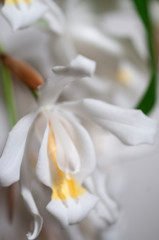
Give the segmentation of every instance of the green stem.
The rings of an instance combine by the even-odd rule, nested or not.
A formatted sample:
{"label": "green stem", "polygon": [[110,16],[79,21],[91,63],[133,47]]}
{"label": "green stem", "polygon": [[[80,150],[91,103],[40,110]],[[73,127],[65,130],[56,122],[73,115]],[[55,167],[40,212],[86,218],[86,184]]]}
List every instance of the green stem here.
{"label": "green stem", "polygon": [[35,90],[31,88],[30,89],[30,90],[36,101],[37,100],[38,100],[39,95],[37,90]]}
{"label": "green stem", "polygon": [[157,94],[156,90],[157,82],[157,69],[156,62],[155,51],[152,27],[151,22],[150,15],[148,10],[148,6],[149,0],[143,0],[145,1],[137,0],[132,0],[144,25],[147,38],[147,43],[149,51],[150,58],[150,62],[151,72],[150,81],[146,91],[140,101],[136,107],[137,109],[141,109],[145,114],[149,114],[150,112],[153,108],[156,102]]}
{"label": "green stem", "polygon": [[[7,109],[11,128],[15,125],[17,121],[15,108],[14,101],[13,93],[12,80],[9,72],[1,62],[0,67],[0,68],[2,79],[2,83],[4,94],[6,105]],[[0,46],[0,53],[4,52],[3,51],[3,49],[1,45]]]}

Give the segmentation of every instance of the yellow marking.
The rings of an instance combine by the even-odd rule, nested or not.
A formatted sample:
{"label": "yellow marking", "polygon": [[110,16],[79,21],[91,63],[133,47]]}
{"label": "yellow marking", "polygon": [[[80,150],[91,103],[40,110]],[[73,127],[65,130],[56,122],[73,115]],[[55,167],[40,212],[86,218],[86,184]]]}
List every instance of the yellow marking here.
{"label": "yellow marking", "polygon": [[53,188],[52,199],[58,199],[65,200],[69,197],[77,199],[76,198],[85,193],[87,190],[80,185],[73,177],[69,176],[69,179],[66,173],[59,169],[57,162],[57,150],[55,137],[50,123],[48,141],[48,154],[50,162],[50,168],[52,176],[53,185],[52,190]]}
{"label": "yellow marking", "polygon": [[12,5],[16,5],[20,3],[20,2],[29,3],[33,1],[31,0],[5,0],[5,5],[7,3]]}
{"label": "yellow marking", "polygon": [[120,69],[117,73],[117,80],[122,84],[127,85],[132,81],[132,77],[130,71],[129,71],[125,69]]}

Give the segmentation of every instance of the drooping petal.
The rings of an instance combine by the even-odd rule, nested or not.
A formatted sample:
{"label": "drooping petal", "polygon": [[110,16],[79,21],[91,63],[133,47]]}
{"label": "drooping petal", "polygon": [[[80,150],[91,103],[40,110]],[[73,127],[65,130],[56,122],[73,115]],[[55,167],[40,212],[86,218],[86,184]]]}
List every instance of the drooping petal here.
{"label": "drooping petal", "polygon": [[86,192],[77,199],[68,198],[70,199],[68,199],[64,202],[60,200],[52,199],[46,208],[52,214],[61,222],[63,226],[66,226],[70,224],[74,224],[79,222],[86,217],[89,212],[93,209],[96,204],[98,200],[99,199],[95,196],[87,192]]}
{"label": "drooping petal", "polygon": [[57,4],[52,1],[48,0],[45,0],[46,3],[49,8],[49,10],[43,17],[48,23],[52,31],[58,34],[62,34],[64,32],[65,26],[65,21],[64,16],[61,10],[58,6]]}
{"label": "drooping petal", "polygon": [[31,240],[36,239],[40,232],[42,227],[43,221],[43,220],[40,215],[35,203],[35,202],[31,193],[25,186],[22,186],[22,188],[21,193],[30,211],[34,218],[34,226],[32,234],[30,231],[27,235],[28,240]]}
{"label": "drooping petal", "polygon": [[48,9],[48,7],[40,1],[34,0],[20,0],[16,1],[12,0],[6,0],[4,6],[3,6],[1,11],[4,16],[8,21],[11,25],[14,31],[15,30],[28,26],[34,22],[44,14]]}
{"label": "drooping petal", "polygon": [[1,157],[0,160],[0,184],[3,186],[8,186],[15,182],[19,180],[20,174],[20,169],[23,156],[28,132],[37,114],[36,113],[32,113],[22,118],[13,128],[9,134],[7,142]]}
{"label": "drooping petal", "polygon": [[95,122],[97,124],[110,131],[126,144],[134,145],[138,144],[147,143],[153,143],[156,133],[156,121],[146,116],[139,110],[124,109],[119,107],[114,106],[97,100],[91,99],[86,99],[68,103],[61,104],[83,118],[84,119]]}
{"label": "drooping petal", "polygon": [[39,103],[41,104],[45,104],[49,102],[51,101],[49,100],[55,101],[63,90],[63,88],[71,82],[85,77],[89,77],[94,73],[95,69],[95,62],[91,60],[80,55],[78,55],[71,63],[68,67],[64,67],[62,66],[53,68],[53,72],[52,79],[49,79],[47,83],[44,87],[41,88],[40,95]]}
{"label": "drooping petal", "polygon": [[[81,165],[79,173],[78,173],[74,176],[81,182],[92,172],[95,167],[96,162],[95,159],[96,159],[94,147],[90,136],[89,135],[87,131],[79,122],[73,115],[68,112],[63,112],[65,111],[61,112],[61,113],[67,121],[63,122],[63,123],[69,134],[71,138],[74,143],[79,154],[80,160]],[[62,169],[63,171],[65,170],[63,169]]]}
{"label": "drooping petal", "polygon": [[[32,136],[32,131],[29,131],[25,146],[25,150],[22,163],[21,170],[20,186],[21,194],[26,204],[29,211],[33,218],[33,226],[31,226],[31,233],[30,231],[27,235],[28,240],[31,240],[36,239],[40,232],[42,227],[43,221],[43,220],[39,213],[36,203],[32,194],[33,183],[35,182],[35,177],[33,173],[33,171],[31,163],[29,160],[31,160],[30,155],[30,140]],[[37,190],[36,188],[36,194],[37,192],[38,188]]]}
{"label": "drooping petal", "polygon": [[39,152],[38,161],[36,167],[36,173],[40,181],[44,184],[50,187],[52,184],[50,172],[50,169],[48,155],[47,150],[48,142],[49,128],[49,124],[47,124],[41,145]]}

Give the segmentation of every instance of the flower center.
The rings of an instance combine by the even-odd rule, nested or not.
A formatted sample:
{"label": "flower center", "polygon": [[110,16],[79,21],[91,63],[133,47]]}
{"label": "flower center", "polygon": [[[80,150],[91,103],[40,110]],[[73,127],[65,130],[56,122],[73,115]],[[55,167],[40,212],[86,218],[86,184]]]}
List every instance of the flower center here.
{"label": "flower center", "polygon": [[50,123],[50,126],[48,140],[48,154],[50,162],[50,168],[52,177],[53,187],[52,186],[53,191],[52,195],[52,199],[57,199],[66,200],[68,197],[77,199],[80,195],[84,194],[87,190],[84,188],[69,174],[64,173],[58,166],[57,161],[57,150],[55,138],[51,125]]}

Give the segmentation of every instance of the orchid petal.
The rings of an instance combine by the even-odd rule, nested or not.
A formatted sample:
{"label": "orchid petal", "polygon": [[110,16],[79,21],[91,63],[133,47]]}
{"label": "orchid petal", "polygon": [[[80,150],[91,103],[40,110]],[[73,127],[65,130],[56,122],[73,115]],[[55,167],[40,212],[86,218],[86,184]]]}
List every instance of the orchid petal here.
{"label": "orchid petal", "polygon": [[35,202],[31,193],[26,187],[22,186],[22,191],[21,193],[30,211],[34,217],[34,229],[32,233],[29,232],[27,235],[28,240],[32,240],[36,238],[39,234],[41,230],[43,222],[43,220],[40,215],[35,203]]}
{"label": "orchid petal", "polygon": [[84,219],[89,212],[93,209],[96,204],[98,200],[99,199],[95,196],[87,192],[81,196],[78,199],[74,199],[70,198],[64,203],[60,200],[56,200],[54,199],[50,201],[46,208],[52,214],[61,222],[63,226],[66,226],[70,224],[74,224],[79,222]]}
{"label": "orchid petal", "polygon": [[131,42],[144,60],[147,56],[146,42],[145,39],[144,31],[143,27],[134,10],[127,9],[127,11],[115,11],[110,13],[106,15],[102,18],[102,25],[104,29],[109,34],[115,37],[121,38],[125,38],[125,39],[129,38]]}
{"label": "orchid petal", "polygon": [[18,0],[18,3],[17,3],[10,1],[6,1],[6,2],[2,8],[2,13],[11,25],[14,31],[15,30],[25,27],[33,23],[34,22],[44,14],[47,10],[47,6],[39,1],[33,0],[27,3],[26,1],[22,0]]}
{"label": "orchid petal", "polygon": [[21,170],[21,177],[20,181],[21,187],[21,194],[31,214],[32,215],[34,224],[32,228],[33,230],[27,234],[27,236],[28,240],[31,240],[37,238],[41,230],[43,222],[43,220],[40,215],[33,197],[31,191],[32,185],[34,178],[32,169],[29,162],[28,161],[30,155],[29,153],[30,139],[32,136],[32,131],[28,131],[28,135],[25,146],[25,150],[22,163]]}
{"label": "orchid petal", "polygon": [[66,130],[66,128],[63,124],[62,121],[64,121],[60,115],[58,115],[54,114],[51,122],[53,129],[56,141],[57,153],[57,162],[59,167],[63,172],[68,173],[75,173],[79,171],[80,167],[80,157],[75,145],[69,134]]}
{"label": "orchid petal", "polygon": [[82,43],[91,45],[96,48],[103,51],[103,52],[110,53],[116,56],[121,56],[123,53],[123,49],[121,45],[115,40],[112,38],[100,33],[96,28],[90,25],[89,26],[85,26],[80,24],[78,25],[76,25],[71,29],[73,37],[77,43],[80,42]]}
{"label": "orchid petal", "polygon": [[61,104],[64,106],[74,112],[78,115],[87,120],[92,121],[99,125],[105,129],[107,129],[119,138],[123,143],[133,145],[145,143],[153,143],[156,133],[156,121],[146,116],[139,110],[124,109],[119,107],[108,104],[101,101],[96,100],[92,99],[84,99],[86,100],[81,100],[73,102]]}
{"label": "orchid petal", "polygon": [[70,83],[70,82],[86,77],[91,77],[95,70],[95,62],[91,60],[80,55],[79,55],[71,62],[70,66],[66,67],[61,66],[59,67],[55,67],[53,68],[53,72],[52,79],[49,80],[46,85],[41,88],[40,97],[40,103],[46,104],[44,103],[49,102],[50,102],[51,98],[54,102],[56,100],[62,91],[64,87]]}
{"label": "orchid petal", "polygon": [[15,182],[19,180],[20,176],[20,169],[23,156],[28,132],[36,116],[36,113],[32,113],[22,118],[13,128],[9,134],[9,136],[5,147],[2,155],[0,159],[0,184],[3,186],[8,186]]}
{"label": "orchid petal", "polygon": [[58,6],[58,5],[54,3],[55,2],[49,0],[45,0],[45,1],[49,8],[49,11],[43,16],[44,20],[45,18],[50,27],[52,31],[58,34],[62,34],[64,32],[65,26],[65,21],[64,16],[61,10]]}
{"label": "orchid petal", "polygon": [[[95,172],[96,180],[96,190],[95,194],[96,194],[101,197],[100,198],[101,200],[97,207],[97,211],[99,216],[107,220],[110,224],[114,223],[117,219],[119,214],[119,210],[117,204],[111,197],[108,192],[108,190],[106,186],[107,182],[106,181],[106,174],[102,174],[104,173],[101,171],[97,171]],[[103,213],[106,212],[107,212],[107,215]],[[103,190],[104,188],[104,192]]]}
{"label": "orchid petal", "polygon": [[49,129],[49,124],[47,124],[41,145],[39,153],[38,161],[36,167],[36,173],[40,181],[44,184],[50,187],[52,185],[52,181],[51,178],[49,162],[47,150],[48,141]]}
{"label": "orchid petal", "polygon": [[97,214],[103,219],[105,220],[110,224],[114,223],[117,219],[119,212],[118,207],[115,201],[110,197],[108,192],[107,190],[107,186],[106,179],[107,175],[103,172],[96,169],[96,170],[93,175],[86,179],[85,184],[87,188],[90,191],[94,194],[98,196],[100,199],[96,207]]}
{"label": "orchid petal", "polygon": [[80,168],[80,172],[75,175],[76,179],[77,179],[81,182],[92,172],[95,167],[96,162],[95,159],[96,159],[94,147],[92,140],[87,131],[78,121],[72,114],[63,111],[62,114],[67,120],[67,121],[65,124],[65,126],[70,136],[76,147],[80,157],[81,166]]}

